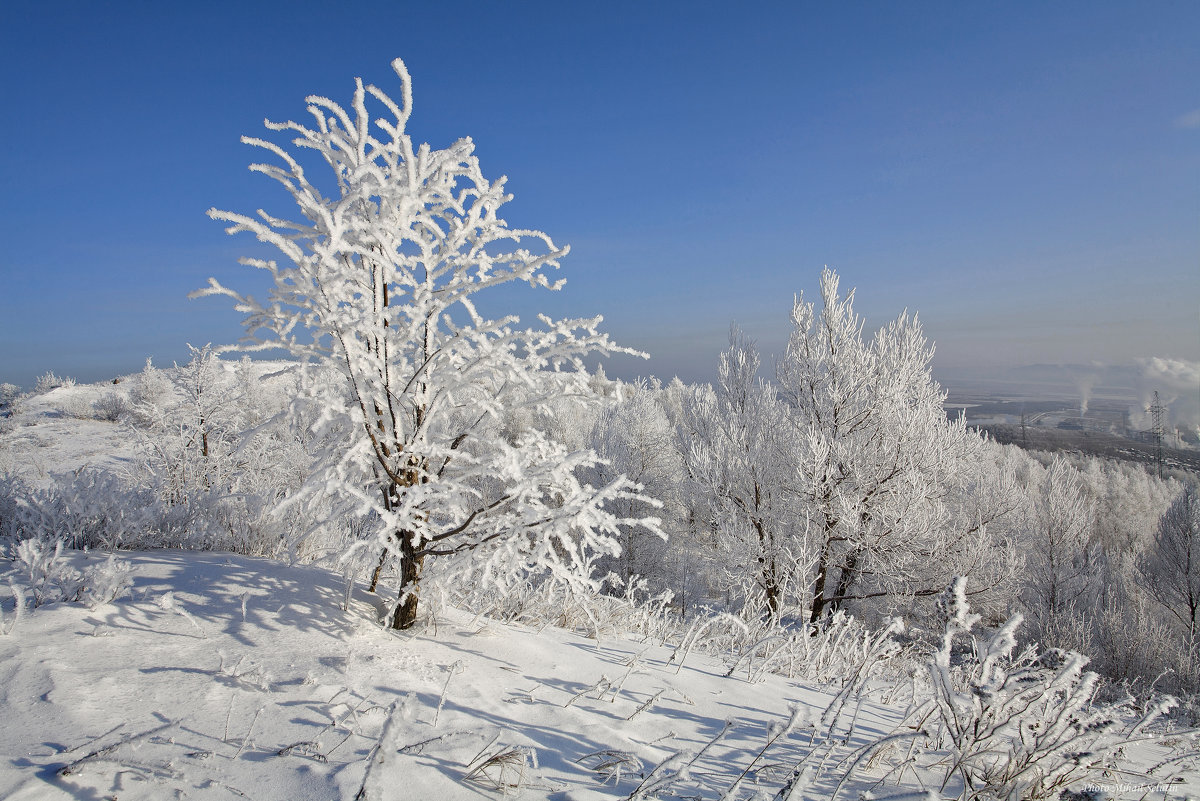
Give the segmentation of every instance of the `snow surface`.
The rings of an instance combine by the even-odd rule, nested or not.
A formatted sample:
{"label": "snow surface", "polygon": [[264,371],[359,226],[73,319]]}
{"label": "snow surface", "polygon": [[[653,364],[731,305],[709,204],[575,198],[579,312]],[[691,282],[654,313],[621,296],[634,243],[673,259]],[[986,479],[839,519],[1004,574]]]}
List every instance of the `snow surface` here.
{"label": "snow surface", "polygon": [[[592,640],[561,629],[497,623],[456,609],[441,613],[435,627],[415,635],[387,630],[376,624],[380,600],[358,588],[343,611],[344,581],[328,570],[218,553],[161,551],[127,554],[137,571],[131,596],[95,609],[64,602],[28,612],[0,642],[0,797],[14,800],[207,798],[298,799],[355,798],[373,764],[363,797],[383,799],[475,799],[504,795],[572,801],[629,796],[647,772],[679,750],[698,752],[731,720],[727,736],[704,753],[677,792],[686,797],[717,798],[763,747],[769,726],[786,722],[791,704],[799,704],[817,718],[833,697],[832,691],[772,676],[751,684],[708,656],[692,653],[681,668],[669,662],[674,648],[630,639]],[[904,709],[868,699],[854,719],[851,746],[891,733]],[[791,767],[810,734],[802,727],[775,746],[763,763]],[[514,746],[529,749],[525,758],[470,774],[488,756]],[[888,765],[885,761],[855,775],[843,798],[857,798]],[[773,795],[785,777],[769,770],[752,773],[742,785],[748,798],[758,777]],[[620,777],[596,770],[606,751],[628,755]],[[1171,787],[1170,798],[1200,794],[1200,776]],[[1140,763],[1165,758],[1166,747],[1142,746]],[[92,553],[74,555],[78,569],[107,557]],[[814,788],[809,798],[828,797],[833,785]],[[910,774],[905,787],[885,786],[879,790],[920,789]],[[586,692],[605,677],[613,689]]]}
{"label": "snow surface", "polygon": [[108,394],[119,396],[128,401],[129,380],[123,380],[118,385],[100,384],[64,386],[21,400],[21,411],[5,422],[9,430],[0,429],[0,472],[16,472],[33,484],[48,485],[51,474],[73,471],[84,466],[118,471],[127,468],[135,454],[136,436],[129,427],[118,423],[72,416],[67,410],[72,408],[90,413],[93,404]]}
{"label": "snow surface", "polygon": [[[12,799],[100,798],[153,799],[168,797],[282,799],[353,798],[362,786],[370,755],[391,714],[395,721],[389,745],[368,786],[368,797],[404,799],[476,799],[496,794],[501,777],[498,768],[466,781],[476,755],[513,745],[533,749],[518,797],[577,800],[628,796],[640,781],[634,770],[605,782],[589,755],[612,749],[636,756],[645,772],[679,749],[698,751],[731,719],[731,733],[699,761],[694,772],[727,787],[763,744],[767,725],[784,722],[793,701],[813,708],[815,718],[833,697],[830,692],[772,677],[758,684],[724,676],[724,666],[703,655],[689,654],[682,671],[666,663],[674,649],[625,639],[596,642],[564,630],[495,623],[460,611],[447,611],[434,629],[415,636],[388,631],[375,623],[377,598],[359,589],[343,612],[343,579],[329,571],[225,554],[165,551],[128,554],[137,571],[132,596],[96,609],[60,602],[29,612],[0,643],[0,797]],[[870,703],[859,712],[856,731],[879,737],[893,728],[901,711]],[[576,696],[605,676],[620,691]],[[87,760],[87,755],[144,732],[154,732]],[[102,560],[99,554],[79,554],[78,562]],[[434,738],[421,749],[402,749]]]}

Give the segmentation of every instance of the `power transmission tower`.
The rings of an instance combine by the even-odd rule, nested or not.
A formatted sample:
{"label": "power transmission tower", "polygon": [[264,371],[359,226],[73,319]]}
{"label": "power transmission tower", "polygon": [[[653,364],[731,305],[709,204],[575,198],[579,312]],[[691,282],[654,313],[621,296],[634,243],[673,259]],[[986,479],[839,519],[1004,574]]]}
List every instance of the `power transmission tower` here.
{"label": "power transmission tower", "polygon": [[1153,401],[1149,409],[1152,420],[1152,434],[1155,445],[1155,458],[1158,469],[1158,477],[1162,478],[1163,468],[1163,461],[1162,448],[1164,435],[1163,416],[1165,411],[1160,401],[1159,394],[1156,390],[1153,396]]}

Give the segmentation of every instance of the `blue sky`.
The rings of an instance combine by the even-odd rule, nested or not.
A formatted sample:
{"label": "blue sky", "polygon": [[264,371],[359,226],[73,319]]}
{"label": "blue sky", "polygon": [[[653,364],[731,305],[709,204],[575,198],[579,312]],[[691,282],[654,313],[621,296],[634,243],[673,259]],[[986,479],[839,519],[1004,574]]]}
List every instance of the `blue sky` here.
{"label": "blue sky", "polygon": [[260,294],[263,279],[235,262],[256,247],[249,238],[228,238],[205,209],[291,211],[274,182],[245,170],[256,154],[237,140],[261,133],[261,119],[300,118],[308,93],[348,101],[355,76],[395,89],[389,61],[402,56],[413,74],[415,109],[409,131],[435,146],[473,136],[486,175],[509,175],[509,223],[544,230],[573,249],[562,268],[568,286],[557,295],[503,294],[496,306],[560,316],[603,314],[616,341],[652,352],[651,362],[613,361],[609,373],[709,379],[733,320],[758,339],[767,355],[782,348],[793,293],[813,293],[823,264],[838,270],[872,326],[908,309],[919,311],[943,369],[1068,362],[1124,363],[1140,355],[1200,359],[1200,3],[474,3],[8,3],[0,7],[3,153],[0,169],[0,380],[26,385],[46,369],[90,381],[186,358],[186,344],[227,343],[240,337],[239,317],[223,300],[185,298],[209,277]]}

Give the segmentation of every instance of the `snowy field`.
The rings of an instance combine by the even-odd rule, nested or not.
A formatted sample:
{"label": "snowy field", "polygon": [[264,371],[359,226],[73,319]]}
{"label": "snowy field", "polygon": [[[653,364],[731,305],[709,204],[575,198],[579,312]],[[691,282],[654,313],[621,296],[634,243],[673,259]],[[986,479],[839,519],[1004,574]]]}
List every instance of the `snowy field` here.
{"label": "snowy field", "polygon": [[[376,624],[376,597],[356,590],[343,611],[344,583],[329,571],[224,554],[163,551],[125,554],[136,570],[130,595],[95,608],[65,602],[44,606],[14,622],[10,604],[0,645],[0,701],[4,723],[0,740],[0,797],[25,800],[62,798],[475,799],[501,796],[571,800],[610,798],[773,798],[806,756],[815,780],[795,798],[833,798],[845,776],[840,798],[912,798],[936,772],[910,766],[912,737],[878,745],[899,726],[908,706],[903,687],[878,681],[846,704],[836,723],[821,719],[839,688],[807,685],[775,675],[727,676],[728,662],[695,652],[682,656],[671,644],[620,637],[587,638],[558,628],[498,623],[450,609],[419,635],[395,633]],[[1184,798],[1200,792],[1197,776],[1176,765],[1150,777],[1115,773],[1104,781],[1145,787],[1113,798]],[[1186,745],[1183,737],[1138,745],[1134,756],[1141,769],[1167,759]],[[76,568],[103,561],[101,554],[76,554]]]}
{"label": "snowy field", "polygon": [[[696,629],[660,620],[655,633],[627,633],[617,624],[557,628],[551,618],[505,623],[439,602],[431,622],[410,633],[386,629],[379,621],[393,587],[376,596],[333,570],[216,552],[163,550],[119,553],[131,569],[127,588],[102,552],[16,557],[0,565],[0,799],[483,799],[874,799],[1001,798],[982,786],[971,791],[953,771],[959,760],[1012,766],[1041,738],[1064,735],[1066,744],[1098,748],[1043,763],[1071,771],[1071,760],[1100,763],[1095,771],[1073,773],[1070,799],[1179,799],[1200,797],[1197,734],[1158,720],[1136,732],[1138,709],[1101,738],[1071,731],[1109,725],[1102,711],[1070,707],[1066,697],[1083,686],[1068,667],[1054,665],[1007,684],[981,681],[930,654],[868,640],[825,646],[820,679],[809,664],[788,664],[769,641],[724,652]],[[125,380],[119,385],[65,386],[26,400],[0,435],[0,456],[32,481],[88,466],[122,470],[137,460],[137,431],[87,414],[104,394],[128,392]],[[35,594],[89,570],[114,591],[34,606]],[[960,705],[976,730],[1006,720],[990,738],[953,737],[934,700],[940,679],[948,681],[941,700]],[[1011,714],[1023,686],[1040,688],[1020,714]],[[1007,712],[989,707],[989,694],[1010,704]]]}
{"label": "snowy field", "polygon": [[[698,752],[729,724],[728,732],[690,767],[693,778],[673,790],[684,795],[732,783],[764,743],[768,727],[786,722],[790,703],[819,713],[832,701],[830,692],[769,677],[757,684],[723,676],[726,668],[707,656],[690,654],[681,670],[668,662],[675,648],[625,639],[592,640],[558,629],[494,623],[453,610],[422,635],[404,636],[374,624],[373,596],[358,591],[343,612],[341,579],[325,571],[221,554],[133,553],[137,574],[131,597],[95,609],[60,603],[33,612],[0,641],[4,718],[0,796],[16,799],[79,798],[249,797],[257,799],[352,798],[366,782],[367,798],[469,799],[507,791],[531,798],[587,799],[630,795],[649,770],[678,751]],[[857,712],[854,729],[863,740],[888,733],[903,711],[868,702]],[[798,744],[783,743],[768,755],[771,765],[791,764]],[[606,676],[607,687],[589,692]]]}

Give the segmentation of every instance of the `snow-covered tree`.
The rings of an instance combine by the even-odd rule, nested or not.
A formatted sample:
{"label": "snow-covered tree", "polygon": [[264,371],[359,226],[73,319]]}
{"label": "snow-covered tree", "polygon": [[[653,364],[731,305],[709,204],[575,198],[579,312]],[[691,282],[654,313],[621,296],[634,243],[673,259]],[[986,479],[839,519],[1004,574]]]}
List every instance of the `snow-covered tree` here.
{"label": "snow-covered tree", "polygon": [[807,574],[809,553],[803,521],[797,517],[790,490],[794,477],[790,464],[786,410],[771,385],[758,376],[760,360],[754,343],[737,329],[732,330],[728,349],[720,355],[717,387],[701,387],[683,404],[679,446],[691,484],[707,503],[698,505],[711,519],[731,577],[748,581],[755,591],[746,601],[762,608],[772,619],[779,620],[787,591]]}
{"label": "snow-covered tree", "polygon": [[[679,519],[683,514],[678,496],[682,467],[673,440],[672,425],[656,399],[662,390],[657,385],[641,382],[623,387],[622,397],[610,401],[597,418],[590,435],[592,446],[606,463],[589,472],[588,480],[604,484],[622,474],[643,487],[648,494],[664,505],[656,511],[644,501],[623,501],[618,506],[623,517],[636,518],[654,514],[665,519]],[[657,590],[666,585],[667,547],[662,539],[637,526],[622,526],[621,556],[610,565],[625,584],[638,577],[648,578]]]}
{"label": "snow-covered tree", "polygon": [[[930,375],[932,351],[916,318],[906,313],[879,330],[869,342],[863,338],[863,321],[853,310],[854,291],[839,297],[837,274],[827,268],[821,273],[821,313],[799,295],[792,310],[793,330],[785,354],[777,366],[778,385],[786,407],[791,460],[798,506],[817,548],[811,605],[812,621],[847,600],[914,591],[914,583],[958,546],[968,543],[950,524],[949,491],[967,476],[960,469],[981,440],[960,421],[947,421],[943,408],[944,394]],[[978,535],[988,521],[974,521],[968,524]],[[936,583],[915,590],[925,595],[937,591]]]}
{"label": "snow-covered tree", "polygon": [[[498,213],[507,200],[504,179],[486,180],[467,137],[442,150],[415,144],[406,129],[412,108],[411,81],[401,59],[391,64],[402,83],[399,103],[375,86],[358,81],[349,109],[319,95],[307,98],[312,124],[266,122],[268,130],[292,135],[292,149],[258,137],[242,140],[271,154],[280,162],[250,167],[279,182],[298,205],[302,220],[210,210],[210,217],[232,223],[228,233],[248,232],[282,252],[288,263],[246,258],[243,263],[265,270],[274,283],[264,303],[212,281],[201,293],[232,297],[259,349],[280,348],[338,378],[308,387],[324,406],[323,421],[351,421],[356,434],[343,449],[329,452],[314,477],[322,491],[330,486],[357,496],[361,510],[380,520],[383,547],[400,558],[401,589],[390,624],[407,629],[417,620],[419,586],[431,573],[499,580],[515,571],[549,570],[567,581],[580,582],[588,551],[616,552],[621,522],[604,505],[637,493],[623,477],[596,488],[578,481],[575,470],[597,462],[594,452],[569,450],[532,426],[508,442],[496,424],[514,402],[539,409],[555,396],[593,397],[583,357],[618,350],[597,328],[601,318],[554,321],[542,315],[539,327],[520,328],[516,316],[488,319],[476,308],[475,294],[515,280],[550,290],[562,286],[547,275],[569,251],[540,231],[510,228]],[[333,171],[332,180],[320,184],[303,164],[309,153]],[[381,107],[382,116],[373,121],[368,105]]]}
{"label": "snow-covered tree", "polygon": [[1100,548],[1090,542],[1095,507],[1087,494],[1080,473],[1064,459],[1056,457],[1033,495],[1031,526],[1026,542],[1028,549],[1025,582],[1025,604],[1035,631],[1044,641],[1056,646],[1080,646],[1073,631],[1082,628],[1085,603],[1096,589],[1095,582],[1101,567]]}
{"label": "snow-covered tree", "polygon": [[1153,599],[1165,609],[1186,632],[1192,647],[1200,647],[1200,491],[1189,485],[1162,516],[1153,542],[1138,563],[1138,572],[1141,584]]}
{"label": "snow-covered tree", "polygon": [[148,356],[143,370],[132,379],[130,388],[131,418],[134,424],[147,429],[160,428],[166,424],[163,408],[168,401],[171,389],[170,382],[152,363]]}

